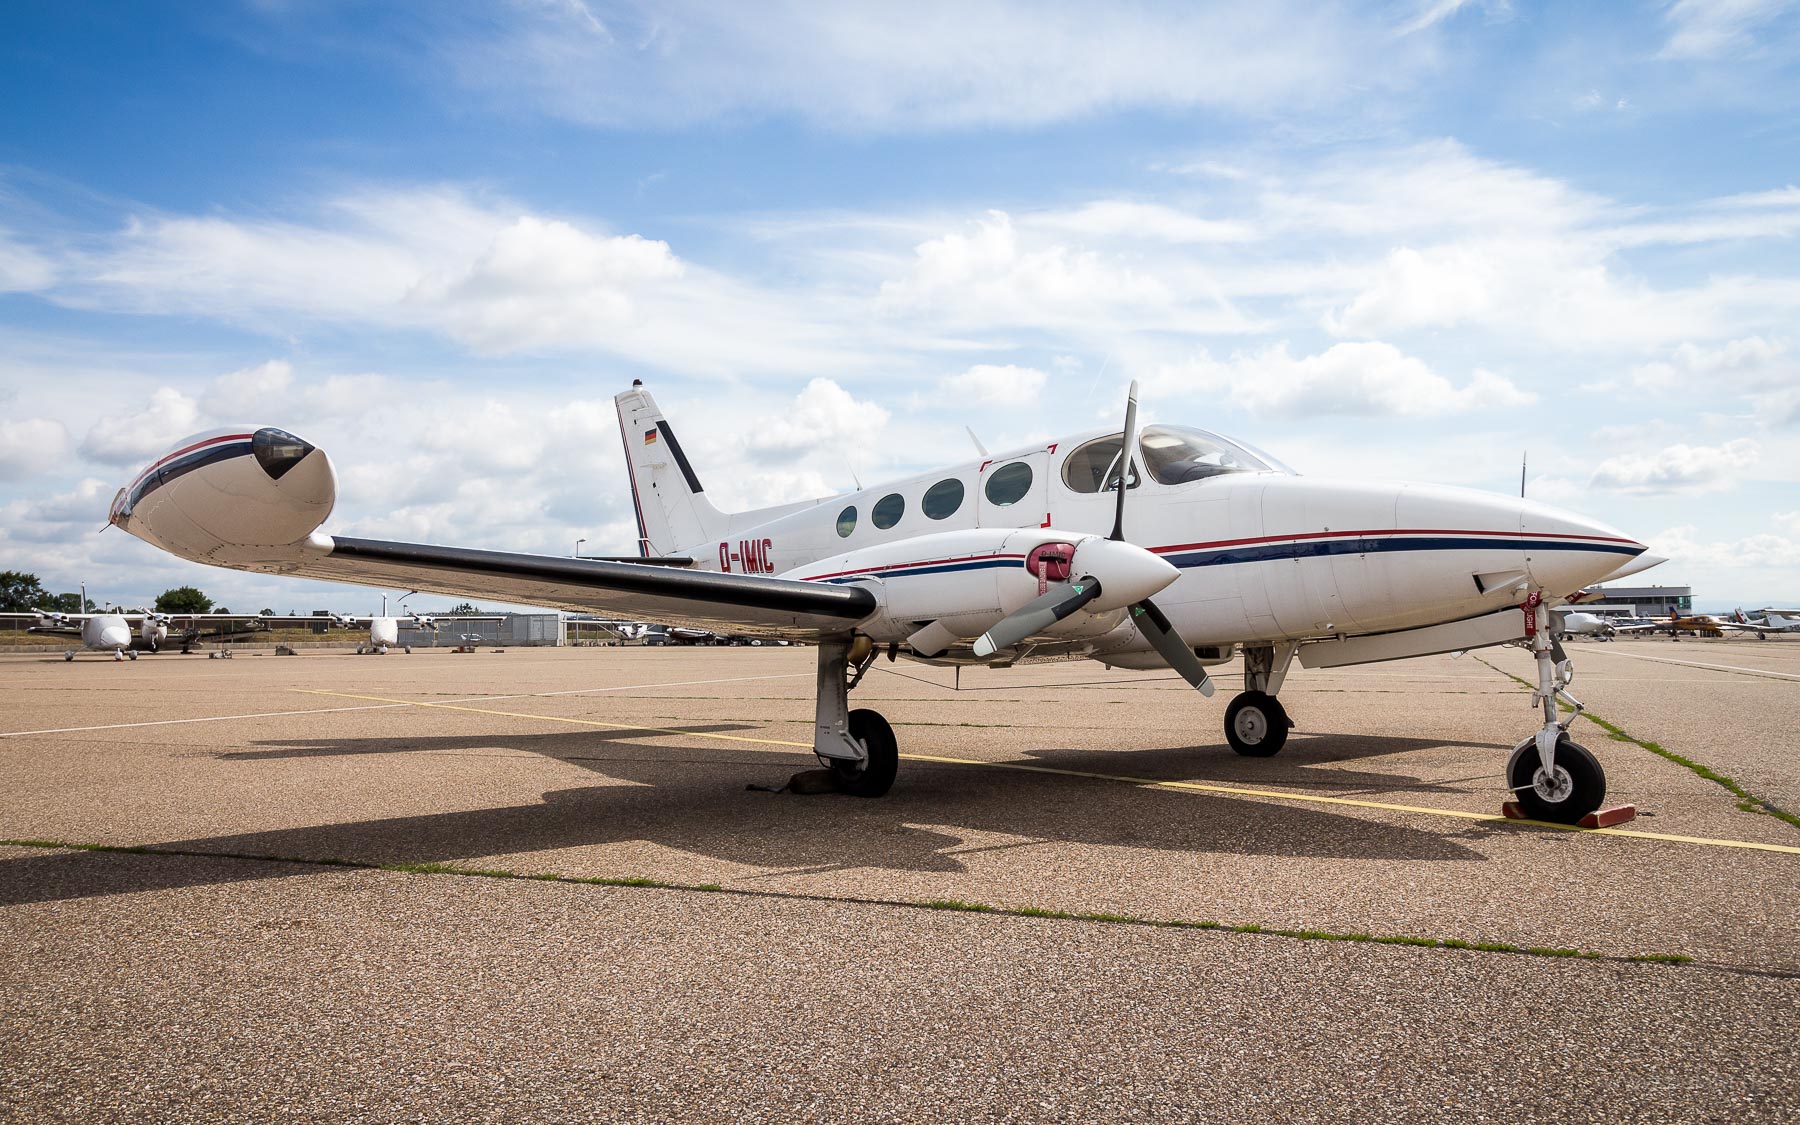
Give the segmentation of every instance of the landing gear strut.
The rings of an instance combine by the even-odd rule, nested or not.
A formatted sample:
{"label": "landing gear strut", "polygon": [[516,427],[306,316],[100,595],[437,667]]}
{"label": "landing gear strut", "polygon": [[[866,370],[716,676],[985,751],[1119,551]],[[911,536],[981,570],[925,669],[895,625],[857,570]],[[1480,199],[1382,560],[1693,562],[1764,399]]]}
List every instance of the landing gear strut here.
{"label": "landing gear strut", "polygon": [[874,661],[874,648],[869,638],[860,637],[823,640],[818,647],[817,696],[813,751],[832,772],[839,790],[856,796],[881,797],[889,791],[897,774],[897,743],[890,724],[877,712],[870,709],[848,710],[847,695]]}
{"label": "landing gear strut", "polygon": [[[1532,593],[1523,610],[1528,614],[1527,640],[1537,664],[1538,684],[1532,695],[1532,705],[1542,707],[1543,724],[1536,734],[1515,746],[1506,770],[1508,784],[1522,809],[1534,819],[1574,825],[1600,808],[1606,793],[1605,773],[1594,755],[1569,737],[1567,731],[1584,706],[1566,690],[1573,678],[1572,662],[1552,635],[1549,609],[1542,602],[1541,591]],[[1573,708],[1567,719],[1558,720],[1556,703],[1559,698]]]}
{"label": "landing gear strut", "polygon": [[1225,711],[1224,731],[1231,748],[1241,756],[1270,757],[1282,749],[1293,723],[1276,697],[1298,646],[1284,645],[1245,646],[1245,690],[1234,698]]}

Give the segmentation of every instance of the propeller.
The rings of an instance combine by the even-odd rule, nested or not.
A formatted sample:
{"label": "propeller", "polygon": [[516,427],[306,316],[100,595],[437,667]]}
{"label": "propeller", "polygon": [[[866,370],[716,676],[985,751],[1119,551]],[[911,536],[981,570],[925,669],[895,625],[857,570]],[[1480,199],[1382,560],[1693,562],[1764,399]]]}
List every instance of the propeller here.
{"label": "propeller", "polygon": [[1087,576],[1067,586],[1047,591],[999,622],[974,643],[973,650],[976,656],[985,658],[1001,648],[1010,647],[1066,618],[1099,597],[1102,591],[1097,579]]}
{"label": "propeller", "polygon": [[[1097,611],[1129,605],[1130,617],[1137,629],[1189,684],[1210,698],[1215,688],[1196,655],[1149,597],[1174,582],[1178,572],[1165,560],[1124,540],[1124,516],[1135,443],[1138,386],[1135,380],[1130,384],[1121,444],[1112,475],[1112,485],[1117,491],[1114,526],[1105,541],[1087,540],[1078,545],[1072,562],[1085,576],[1063,588],[1047,591],[1000,621],[973,644],[974,654],[984,658],[1042,631],[1092,603]],[[1102,601],[1108,582],[1116,588],[1112,596]]]}

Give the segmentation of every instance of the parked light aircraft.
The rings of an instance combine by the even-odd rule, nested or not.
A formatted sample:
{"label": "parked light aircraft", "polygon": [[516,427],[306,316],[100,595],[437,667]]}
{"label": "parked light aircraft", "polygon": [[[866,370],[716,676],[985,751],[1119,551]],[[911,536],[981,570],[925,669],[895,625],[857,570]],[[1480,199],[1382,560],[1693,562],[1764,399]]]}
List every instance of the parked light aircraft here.
{"label": "parked light aircraft", "polygon": [[1677,641],[1681,632],[1717,637],[1729,632],[1752,633],[1765,640],[1768,634],[1786,631],[1782,627],[1771,624],[1755,624],[1740,609],[1730,618],[1709,614],[1684,614],[1673,612],[1665,619],[1635,624],[1617,626],[1615,631],[1623,634],[1664,632]]}
{"label": "parked light aircraft", "polygon": [[[167,613],[143,609],[129,610],[111,609],[92,613],[67,613],[39,610],[29,614],[3,614],[10,619],[32,619],[28,632],[78,637],[83,650],[112,653],[115,660],[136,660],[140,652],[158,653],[172,636],[185,655],[194,645],[263,630],[275,619],[252,615]],[[66,661],[72,661],[77,650],[72,648],[65,652]],[[207,625],[220,626],[209,631],[202,627]]]}
{"label": "parked light aircraft", "polygon": [[[370,638],[357,646],[357,654],[387,655],[391,646],[399,645],[399,631],[403,623],[411,629],[428,629],[436,636],[440,619],[432,615],[423,615],[410,610],[398,615],[389,615],[387,608],[387,596],[383,595],[380,615],[360,616],[330,614],[332,624],[346,628],[368,628]],[[456,621],[491,621],[504,619],[496,616],[459,616]],[[412,645],[401,645],[405,653],[411,654]]]}
{"label": "parked light aircraft", "polygon": [[1615,624],[1603,615],[1581,611],[1565,606],[1554,609],[1556,630],[1563,635],[1592,636],[1601,641],[1610,640],[1616,630]]}
{"label": "parked light aircraft", "polygon": [[1539,730],[1516,745],[1505,770],[1509,785],[1532,816],[1570,823],[1600,807],[1606,779],[1595,756],[1569,738],[1554,701],[1567,695],[1573,666],[1552,634],[1550,609],[1587,585],[1655,566],[1642,543],[1588,518],[1524,499],[1431,485],[1305,478],[1247,446],[1202,429],[1158,424],[1137,432],[1134,384],[1121,431],[1084,433],[849,494],[727,514],[715,507],[653,397],[637,382],[616,398],[643,561],[615,562],[362,539],[319,532],[335,501],[335,472],[325,452],[279,428],[236,427],[192,436],[158,459],[113,499],[110,522],[182,558],[240,569],[626,615],[696,628],[811,642],[818,650],[813,749],[847,793],[880,797],[896,778],[897,748],[890,724],[873,709],[850,710],[847,699],[880,652],[943,665],[1020,663],[1083,658],[1134,670],[1168,666],[1205,696],[1214,690],[1205,668],[1244,652],[1244,688],[1224,711],[1224,736],[1237,753],[1264,757],[1282,748],[1292,724],[1277,696],[1292,665],[1335,667],[1511,643],[1528,645],[1536,660]]}
{"label": "parked light aircraft", "polygon": [[1773,631],[1784,632],[1800,632],[1800,610],[1766,608],[1760,611],[1765,627]]}

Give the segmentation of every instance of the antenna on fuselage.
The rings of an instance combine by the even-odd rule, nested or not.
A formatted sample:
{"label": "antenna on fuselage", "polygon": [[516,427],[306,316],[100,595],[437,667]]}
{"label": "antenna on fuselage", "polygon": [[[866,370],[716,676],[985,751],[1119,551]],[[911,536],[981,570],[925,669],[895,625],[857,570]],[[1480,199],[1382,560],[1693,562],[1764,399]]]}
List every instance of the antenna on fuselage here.
{"label": "antenna on fuselage", "polygon": [[1528,461],[1528,451],[1523,451],[1521,459],[1521,471],[1520,496],[1524,499],[1526,492],[1526,469]]}
{"label": "antenna on fuselage", "polygon": [[965,430],[977,450],[979,455],[985,458],[989,457],[989,451],[980,440],[971,427],[966,425]]}

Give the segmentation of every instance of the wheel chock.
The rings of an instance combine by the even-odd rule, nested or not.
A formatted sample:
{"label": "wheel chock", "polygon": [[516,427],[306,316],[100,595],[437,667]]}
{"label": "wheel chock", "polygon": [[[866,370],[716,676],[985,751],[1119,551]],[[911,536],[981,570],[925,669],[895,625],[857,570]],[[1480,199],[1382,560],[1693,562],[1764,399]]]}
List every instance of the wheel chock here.
{"label": "wheel chock", "polygon": [[[1579,827],[1594,829],[1611,827],[1634,820],[1638,812],[1634,805],[1627,804],[1597,810],[1582,817],[1578,823]],[[1528,820],[1532,819],[1518,802],[1509,801],[1502,804],[1502,812],[1506,818],[1516,820]]]}
{"label": "wheel chock", "polygon": [[1579,822],[1581,827],[1594,829],[1610,827],[1625,823],[1635,819],[1637,811],[1634,805],[1626,804],[1597,810],[1583,817]]}

